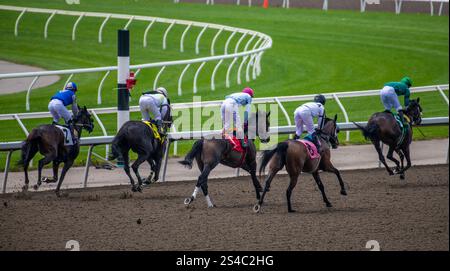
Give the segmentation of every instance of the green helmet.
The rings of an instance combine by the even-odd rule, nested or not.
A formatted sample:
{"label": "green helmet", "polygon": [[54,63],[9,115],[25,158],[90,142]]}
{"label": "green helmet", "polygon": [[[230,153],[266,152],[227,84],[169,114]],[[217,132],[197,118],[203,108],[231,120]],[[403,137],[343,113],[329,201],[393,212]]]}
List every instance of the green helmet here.
{"label": "green helmet", "polygon": [[409,87],[413,86],[412,85],[412,81],[410,77],[406,76],[402,78],[400,82],[401,82],[405,84]]}

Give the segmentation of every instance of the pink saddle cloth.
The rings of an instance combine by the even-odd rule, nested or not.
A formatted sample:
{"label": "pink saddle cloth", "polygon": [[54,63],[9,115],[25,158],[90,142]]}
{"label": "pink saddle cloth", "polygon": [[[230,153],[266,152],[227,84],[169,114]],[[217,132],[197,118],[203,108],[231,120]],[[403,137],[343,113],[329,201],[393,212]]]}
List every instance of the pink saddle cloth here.
{"label": "pink saddle cloth", "polygon": [[305,140],[297,140],[300,142],[305,146],[308,151],[308,153],[311,159],[315,159],[320,158],[320,154],[318,152],[316,147],[312,142]]}

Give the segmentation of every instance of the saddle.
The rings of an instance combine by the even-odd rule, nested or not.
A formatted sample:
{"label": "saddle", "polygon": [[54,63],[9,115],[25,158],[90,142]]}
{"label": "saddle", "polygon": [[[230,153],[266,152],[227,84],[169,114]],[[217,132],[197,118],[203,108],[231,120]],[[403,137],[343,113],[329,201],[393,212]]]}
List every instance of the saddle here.
{"label": "saddle", "polygon": [[148,126],[153,133],[155,139],[159,140],[162,144],[165,139],[165,137],[160,135],[157,125],[152,122],[148,121],[141,121],[144,123]]}
{"label": "saddle", "polygon": [[[241,157],[239,165],[240,166],[242,165],[245,159],[247,152],[247,148],[243,148],[239,139],[234,136],[229,135],[227,134],[223,134],[222,138],[226,140],[231,144],[232,148],[231,151],[233,151],[237,152],[241,154]],[[246,136],[244,139],[245,144],[248,144],[248,139]]]}
{"label": "saddle", "polygon": [[58,128],[63,132],[64,136],[64,146],[73,146],[74,144],[73,137],[72,139],[72,134],[69,128],[65,126],[57,124],[54,124],[54,126]]}
{"label": "saddle", "polygon": [[319,153],[315,144],[308,140],[304,140],[298,139],[297,141],[303,144],[307,150],[309,155],[310,159],[316,159],[321,157]]}

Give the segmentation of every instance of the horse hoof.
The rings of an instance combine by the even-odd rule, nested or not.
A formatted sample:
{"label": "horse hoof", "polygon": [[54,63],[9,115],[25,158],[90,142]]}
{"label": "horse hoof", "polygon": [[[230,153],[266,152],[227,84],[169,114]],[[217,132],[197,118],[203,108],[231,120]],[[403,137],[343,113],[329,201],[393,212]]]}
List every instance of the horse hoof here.
{"label": "horse hoof", "polygon": [[392,171],[389,171],[389,175],[391,176],[396,174]]}
{"label": "horse hoof", "polygon": [[347,192],[344,190],[343,189],[340,193],[342,194],[340,195],[347,196]]}
{"label": "horse hoof", "polygon": [[34,190],[38,190],[39,189],[39,185],[34,185],[33,188]]}
{"label": "horse hoof", "polygon": [[332,204],[330,203],[326,203],[326,207],[330,208],[331,206],[332,208]]}
{"label": "horse hoof", "polygon": [[400,177],[401,180],[404,180],[405,179],[405,175],[403,174],[401,174]]}
{"label": "horse hoof", "polygon": [[188,197],[190,198],[185,198],[184,203],[184,204],[188,206],[189,205],[192,203],[193,199],[192,197]]}
{"label": "horse hoof", "polygon": [[258,213],[261,211],[261,205],[258,203],[254,205],[253,208],[253,212]]}
{"label": "horse hoof", "polygon": [[55,191],[56,196],[59,198],[61,198],[61,194],[60,191]]}
{"label": "horse hoof", "polygon": [[131,191],[133,192],[137,192],[137,190],[136,186],[132,186]]}
{"label": "horse hoof", "polygon": [[293,209],[289,209],[288,212],[291,213],[295,213],[297,211]]}
{"label": "horse hoof", "polygon": [[28,185],[24,185],[22,188],[22,191],[26,192],[27,190],[28,192]]}
{"label": "horse hoof", "polygon": [[214,208],[217,206],[214,204],[210,205],[209,204],[207,208],[209,208],[207,209]]}
{"label": "horse hoof", "polygon": [[143,191],[142,186],[140,185],[138,185],[136,189],[137,189],[138,192],[142,193]]}

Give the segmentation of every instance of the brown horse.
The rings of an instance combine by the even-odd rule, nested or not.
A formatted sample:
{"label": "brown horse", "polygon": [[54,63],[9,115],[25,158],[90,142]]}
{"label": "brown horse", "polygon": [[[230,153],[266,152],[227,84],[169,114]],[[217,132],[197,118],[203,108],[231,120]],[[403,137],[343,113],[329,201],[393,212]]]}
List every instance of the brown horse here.
{"label": "brown horse", "polygon": [[64,164],[55,192],[57,196],[60,196],[60,188],[65,176],[65,175],[74,162],[79,153],[80,148],[79,144],[82,130],[84,128],[90,133],[93,129],[93,120],[85,105],[74,118],[74,134],[77,139],[75,145],[65,146],[65,136],[63,132],[54,125],[41,125],[33,129],[25,141],[21,149],[21,162],[24,166],[25,180],[25,184],[22,189],[27,192],[29,183],[28,170],[29,163],[38,151],[45,157],[38,161],[38,180],[34,188],[36,191],[42,183],[41,176],[43,166],[53,161],[53,179],[50,179],[46,182],[56,182],[58,179],[58,171],[59,165],[62,161]]}
{"label": "brown horse", "polygon": [[260,176],[264,172],[267,165],[269,166],[269,173],[265,181],[265,188],[259,201],[253,208],[254,212],[260,212],[265,195],[269,191],[271,183],[276,174],[285,166],[290,178],[290,183],[286,192],[288,212],[295,212],[291,204],[291,194],[297,183],[299,175],[304,172],[312,174],[321,192],[324,201],[327,207],[332,207],[325,193],[324,187],[319,176],[319,170],[330,172],[336,174],[341,188],[341,195],[347,195],[344,184],[340,174],[339,170],[334,167],[331,161],[330,143],[332,148],[337,148],[339,144],[337,135],[339,131],[336,123],[337,115],[332,119],[326,118],[324,126],[322,130],[318,130],[320,145],[321,143],[321,152],[319,158],[311,159],[305,146],[300,142],[296,140],[289,140],[279,143],[275,149],[264,151],[261,161],[260,170]]}
{"label": "brown horse", "polygon": [[[208,194],[208,187],[207,183],[210,172],[220,163],[233,168],[241,168],[250,173],[253,184],[255,188],[257,200],[259,199],[262,188],[256,175],[257,166],[256,157],[256,147],[253,139],[248,141],[245,159],[242,161],[242,154],[232,150],[234,148],[229,141],[225,139],[202,139],[195,142],[191,150],[186,156],[184,160],[179,162],[191,169],[194,157],[201,172],[191,197],[186,198],[184,202],[187,207],[192,203],[201,188],[206,199],[208,208],[215,207]],[[252,114],[249,120],[249,134],[258,136],[263,143],[269,142],[270,138],[268,133],[270,124],[269,120],[270,112],[259,111],[255,114]]]}
{"label": "brown horse", "polygon": [[[362,127],[356,123],[354,123],[363,133],[366,139],[370,139],[378,153],[379,159],[383,164],[390,175],[400,174],[400,179],[405,179],[405,171],[410,168],[411,164],[410,153],[410,145],[412,141],[412,125],[421,123],[422,108],[419,103],[421,98],[417,98],[416,100],[412,100],[405,111],[409,124],[403,139],[401,141],[402,134],[402,130],[391,112],[387,111],[375,113],[370,117],[366,127]],[[394,170],[390,169],[386,162],[381,149],[380,142],[382,142],[389,147],[388,152],[386,157],[396,164]],[[394,151],[400,156],[400,162],[392,156]],[[404,157],[407,161],[407,165],[404,168]]]}

